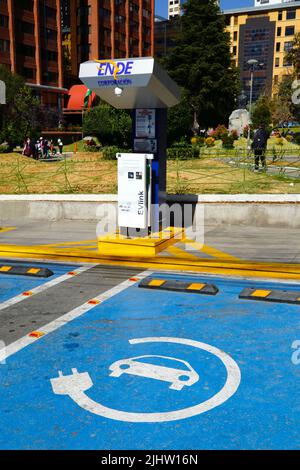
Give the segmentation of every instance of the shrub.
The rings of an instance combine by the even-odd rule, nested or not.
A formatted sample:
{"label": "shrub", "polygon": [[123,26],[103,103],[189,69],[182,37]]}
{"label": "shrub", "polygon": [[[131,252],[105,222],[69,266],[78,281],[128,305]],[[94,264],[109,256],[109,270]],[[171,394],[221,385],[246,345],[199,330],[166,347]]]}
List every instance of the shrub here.
{"label": "shrub", "polygon": [[300,134],[298,133],[296,134],[295,134],[294,138],[294,142],[298,145],[300,145]]}
{"label": "shrub", "polygon": [[212,137],[216,140],[222,140],[228,136],[228,132],[229,132],[227,128],[223,125],[218,125],[216,129],[212,132],[211,137]]}
{"label": "shrub", "polygon": [[86,144],[83,145],[83,149],[86,153],[87,152],[95,153],[100,151],[100,147],[99,145],[93,146]]}
{"label": "shrub", "polygon": [[132,150],[128,149],[125,150],[116,146],[107,146],[102,148],[102,153],[104,161],[105,160],[112,160],[112,161],[116,160],[116,154],[119,153],[130,153],[131,151]]}
{"label": "shrub", "polygon": [[195,136],[191,138],[191,143],[192,145],[196,145],[200,147],[204,146],[205,140],[205,138],[201,136]]}
{"label": "shrub", "polygon": [[284,139],[281,137],[276,137],[276,145],[278,145],[283,146],[284,144]]}
{"label": "shrub", "polygon": [[190,145],[177,144],[172,147],[167,149],[167,158],[169,159],[188,160],[192,159],[196,159],[200,157],[200,152],[198,147]]}
{"label": "shrub", "polygon": [[0,154],[9,153],[11,149],[10,150],[10,146],[6,143],[2,143],[1,145],[0,143]]}
{"label": "shrub", "polygon": [[226,135],[228,136],[223,136],[222,142],[225,149],[232,149],[234,147],[234,143],[235,139],[233,135],[231,134]]}
{"label": "shrub", "polygon": [[237,141],[239,139],[239,135],[237,131],[238,130],[232,130],[231,132],[231,136],[232,136],[234,141]]}
{"label": "shrub", "polygon": [[213,137],[209,137],[205,139],[205,145],[208,147],[213,147],[215,144],[215,139]]}

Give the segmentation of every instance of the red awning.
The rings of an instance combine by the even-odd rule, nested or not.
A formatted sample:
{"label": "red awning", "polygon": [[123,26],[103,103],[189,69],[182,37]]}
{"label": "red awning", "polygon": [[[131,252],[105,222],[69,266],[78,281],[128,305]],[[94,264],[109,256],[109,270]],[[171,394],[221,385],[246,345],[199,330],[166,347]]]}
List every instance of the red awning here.
{"label": "red awning", "polygon": [[[67,110],[81,110],[84,106],[84,99],[88,90],[86,86],[84,85],[75,85],[70,88],[69,93],[69,98],[67,106]],[[88,107],[90,108],[92,105],[93,101],[95,98],[95,93],[91,93],[93,94],[89,97],[89,102]]]}

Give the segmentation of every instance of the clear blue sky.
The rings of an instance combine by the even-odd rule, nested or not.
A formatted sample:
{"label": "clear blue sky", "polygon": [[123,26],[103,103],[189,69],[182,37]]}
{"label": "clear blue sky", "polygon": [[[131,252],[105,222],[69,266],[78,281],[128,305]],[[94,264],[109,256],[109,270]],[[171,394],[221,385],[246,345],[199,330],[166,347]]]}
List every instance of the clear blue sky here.
{"label": "clear blue sky", "polygon": [[[245,6],[253,6],[254,4],[254,0],[221,0],[221,5],[223,9],[237,8]],[[156,0],[156,13],[164,17],[167,17],[167,10],[168,0]]]}

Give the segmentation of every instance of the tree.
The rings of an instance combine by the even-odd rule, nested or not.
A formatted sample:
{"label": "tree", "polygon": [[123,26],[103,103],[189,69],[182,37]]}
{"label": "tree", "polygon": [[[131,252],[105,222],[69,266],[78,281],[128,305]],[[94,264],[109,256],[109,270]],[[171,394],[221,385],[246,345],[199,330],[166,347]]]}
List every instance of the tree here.
{"label": "tree", "polygon": [[260,124],[264,124],[267,128],[271,126],[272,120],[272,104],[271,99],[267,96],[262,95],[259,98],[256,102],[253,108],[251,117],[253,125],[254,128],[258,128]]}
{"label": "tree", "polygon": [[296,33],[296,34],[293,41],[292,46],[290,50],[286,52],[285,57],[285,61],[293,65],[294,73],[295,77],[293,78],[299,78],[300,76],[300,33]]}
{"label": "tree", "polygon": [[[277,92],[273,99],[272,106],[272,120],[274,125],[277,126],[281,125],[286,122],[296,119],[297,111],[296,107],[293,104],[291,99],[292,91],[292,83],[294,79],[292,75],[289,75],[282,78],[281,82],[279,83]],[[298,113],[299,116],[299,110]]]}
{"label": "tree", "polygon": [[178,39],[178,43],[164,63],[173,79],[181,86],[187,90],[189,105],[196,110],[198,121],[201,127],[213,127],[220,123],[227,123],[228,118],[234,107],[240,86],[238,71],[232,64],[230,49],[230,35],[225,30],[225,21],[216,0],[187,0],[183,7],[184,13],[181,19],[181,32]]}
{"label": "tree", "polygon": [[169,109],[168,112],[168,129],[167,133],[168,137],[168,145],[170,146],[175,142],[192,135],[191,131],[193,124],[193,111],[189,103],[187,93],[183,90],[181,101],[178,105]]}
{"label": "tree", "polygon": [[130,115],[126,111],[114,109],[114,108],[106,104],[102,104],[87,111],[84,116],[83,127],[83,131],[86,136],[94,136],[98,137],[102,144],[106,145],[106,144],[122,146],[129,146],[131,141],[131,137],[132,123]]}
{"label": "tree", "polygon": [[25,85],[24,79],[16,74],[12,74],[6,67],[0,65],[0,80],[4,81],[6,85],[6,89],[7,93],[6,98],[6,105],[2,106],[2,118],[0,132],[0,141],[7,141],[10,147],[23,143],[27,136],[35,137],[41,126],[40,106],[37,98],[35,98],[30,88]]}

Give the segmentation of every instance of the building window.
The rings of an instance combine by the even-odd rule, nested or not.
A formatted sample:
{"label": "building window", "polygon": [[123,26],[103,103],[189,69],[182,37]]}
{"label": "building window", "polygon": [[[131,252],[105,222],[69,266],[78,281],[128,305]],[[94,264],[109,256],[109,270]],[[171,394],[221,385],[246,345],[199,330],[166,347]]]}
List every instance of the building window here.
{"label": "building window", "polygon": [[286,18],[287,20],[291,20],[296,18],[296,10],[288,10],[287,13]]}
{"label": "building window", "polygon": [[238,33],[236,32],[234,32],[233,40],[236,41],[237,41],[238,37]]}
{"label": "building window", "polygon": [[293,36],[295,33],[295,27],[293,26],[287,26],[285,29],[285,36]]}
{"label": "building window", "polygon": [[0,15],[0,26],[3,27],[8,28],[8,16]]}
{"label": "building window", "polygon": [[275,67],[280,67],[280,59],[277,57],[275,60]]}
{"label": "building window", "polygon": [[9,41],[4,39],[0,39],[0,52],[7,53],[10,51],[10,43]]}
{"label": "building window", "polygon": [[281,26],[280,28],[279,26],[277,29],[277,36],[281,36],[282,30]]}
{"label": "building window", "polygon": [[33,11],[33,0],[18,0],[18,7],[25,10],[32,11]]}
{"label": "building window", "polygon": [[276,52],[280,52],[281,48],[281,43],[276,43]]}
{"label": "building window", "polygon": [[279,12],[278,13],[278,21],[282,21],[283,17],[283,12],[281,11]]}
{"label": "building window", "polygon": [[285,52],[289,52],[293,47],[293,41],[287,41],[289,42],[285,42],[284,45],[284,50]]}

